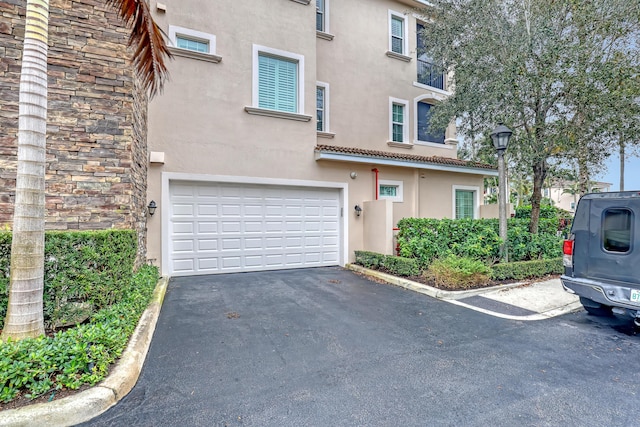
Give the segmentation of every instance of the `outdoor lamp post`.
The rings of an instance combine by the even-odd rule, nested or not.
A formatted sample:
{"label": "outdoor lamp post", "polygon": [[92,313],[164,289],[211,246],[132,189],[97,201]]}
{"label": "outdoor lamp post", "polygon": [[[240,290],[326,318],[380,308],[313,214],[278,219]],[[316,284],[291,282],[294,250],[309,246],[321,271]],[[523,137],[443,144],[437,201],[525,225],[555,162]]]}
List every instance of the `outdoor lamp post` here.
{"label": "outdoor lamp post", "polygon": [[504,262],[508,262],[508,256],[506,247],[507,237],[507,197],[505,172],[504,153],[506,151],[510,138],[514,132],[500,122],[491,134],[494,146],[497,152],[498,156],[499,190],[499,235],[503,243],[500,248],[500,254]]}

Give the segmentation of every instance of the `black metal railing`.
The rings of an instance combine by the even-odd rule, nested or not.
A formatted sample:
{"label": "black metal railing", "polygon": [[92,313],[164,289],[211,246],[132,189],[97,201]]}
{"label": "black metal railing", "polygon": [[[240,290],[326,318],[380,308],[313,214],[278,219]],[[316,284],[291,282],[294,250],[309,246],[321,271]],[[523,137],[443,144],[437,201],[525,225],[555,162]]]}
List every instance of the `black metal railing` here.
{"label": "black metal railing", "polygon": [[435,67],[435,65],[427,61],[421,59],[417,59],[417,80],[419,83],[427,85],[438,89],[445,90],[445,83],[444,74]]}

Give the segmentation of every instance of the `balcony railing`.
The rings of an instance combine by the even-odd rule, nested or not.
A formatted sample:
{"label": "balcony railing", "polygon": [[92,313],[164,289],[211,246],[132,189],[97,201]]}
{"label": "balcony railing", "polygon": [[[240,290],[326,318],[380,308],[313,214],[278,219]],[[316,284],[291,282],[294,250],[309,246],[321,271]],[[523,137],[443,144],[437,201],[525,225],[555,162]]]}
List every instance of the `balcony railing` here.
{"label": "balcony railing", "polygon": [[417,80],[419,83],[427,85],[438,89],[445,90],[445,85],[444,74],[438,71],[436,67],[431,63],[427,61],[417,58]]}

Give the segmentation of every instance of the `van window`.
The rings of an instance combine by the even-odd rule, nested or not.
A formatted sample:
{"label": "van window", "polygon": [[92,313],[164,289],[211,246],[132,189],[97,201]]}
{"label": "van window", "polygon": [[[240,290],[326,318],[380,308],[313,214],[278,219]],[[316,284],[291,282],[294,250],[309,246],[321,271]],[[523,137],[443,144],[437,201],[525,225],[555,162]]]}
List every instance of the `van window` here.
{"label": "van window", "polygon": [[606,251],[615,252],[627,252],[630,250],[631,236],[631,229],[633,214],[630,210],[621,208],[608,209],[603,212],[602,223],[602,230],[603,246]]}

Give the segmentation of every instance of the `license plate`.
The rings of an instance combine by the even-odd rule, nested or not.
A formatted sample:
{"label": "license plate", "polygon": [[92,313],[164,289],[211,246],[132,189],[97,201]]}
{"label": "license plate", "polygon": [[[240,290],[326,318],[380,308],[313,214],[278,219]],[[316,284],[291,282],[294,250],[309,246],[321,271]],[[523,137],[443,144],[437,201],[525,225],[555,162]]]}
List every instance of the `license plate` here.
{"label": "license plate", "polygon": [[640,303],[640,290],[632,289],[631,288],[630,297],[630,301]]}

